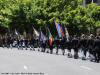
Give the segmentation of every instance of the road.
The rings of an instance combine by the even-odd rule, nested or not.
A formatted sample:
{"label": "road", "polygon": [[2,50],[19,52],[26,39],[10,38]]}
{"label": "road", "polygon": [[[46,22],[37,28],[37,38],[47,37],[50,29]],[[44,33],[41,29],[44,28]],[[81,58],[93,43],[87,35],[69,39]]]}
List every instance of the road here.
{"label": "road", "polygon": [[19,50],[15,48],[11,49],[4,48],[0,48],[0,75],[100,75],[100,63],[91,62],[88,60],[84,61],[79,58],[80,59],[67,58],[67,56],[66,55],[62,56],[60,52],[59,55],[46,53],[38,52],[37,48],[36,51],[24,50]]}

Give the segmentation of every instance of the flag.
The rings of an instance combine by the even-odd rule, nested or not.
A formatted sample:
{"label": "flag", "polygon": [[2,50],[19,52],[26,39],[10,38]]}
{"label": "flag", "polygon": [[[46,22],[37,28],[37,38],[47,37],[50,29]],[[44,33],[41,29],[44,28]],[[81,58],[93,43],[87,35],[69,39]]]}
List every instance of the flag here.
{"label": "flag", "polygon": [[41,41],[42,42],[45,43],[46,39],[45,35],[41,32],[43,31],[41,31],[38,38],[38,43],[39,45]]}
{"label": "flag", "polygon": [[69,39],[69,34],[66,26],[64,24],[65,31],[65,35],[67,39],[68,41]]}
{"label": "flag", "polygon": [[37,37],[39,37],[39,32],[33,27],[34,32]]}
{"label": "flag", "polygon": [[52,45],[53,39],[52,35],[51,34],[49,29],[48,28],[49,34],[49,41],[50,47]]}
{"label": "flag", "polygon": [[18,33],[16,29],[14,31],[15,35],[18,35]]}
{"label": "flag", "polygon": [[64,33],[62,28],[55,20],[55,24],[58,32],[59,37],[63,37],[64,35]]}
{"label": "flag", "polygon": [[41,30],[41,40],[44,40],[42,41],[46,40],[46,38],[44,34],[43,34]]}

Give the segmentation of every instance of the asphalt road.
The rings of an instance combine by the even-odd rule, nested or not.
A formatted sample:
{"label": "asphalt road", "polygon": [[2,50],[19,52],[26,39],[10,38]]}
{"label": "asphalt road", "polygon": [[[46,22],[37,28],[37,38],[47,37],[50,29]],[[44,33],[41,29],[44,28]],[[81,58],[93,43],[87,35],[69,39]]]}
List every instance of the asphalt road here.
{"label": "asphalt road", "polygon": [[67,58],[67,56],[66,55],[62,56],[60,52],[59,55],[46,53],[38,52],[37,48],[36,51],[24,50],[19,50],[15,48],[11,49],[4,48],[0,48],[0,75],[100,75],[100,63],[91,62],[88,60],[84,61],[80,59]]}

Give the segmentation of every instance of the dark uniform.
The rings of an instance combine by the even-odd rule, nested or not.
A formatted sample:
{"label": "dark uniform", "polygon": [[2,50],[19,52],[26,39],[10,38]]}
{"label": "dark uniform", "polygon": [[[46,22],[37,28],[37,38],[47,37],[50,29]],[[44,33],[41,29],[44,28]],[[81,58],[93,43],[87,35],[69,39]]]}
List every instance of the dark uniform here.
{"label": "dark uniform", "polygon": [[91,37],[89,38],[87,43],[87,47],[89,51],[90,62],[91,61],[95,60],[94,59],[93,53],[93,49],[94,41],[93,36],[89,36]]}
{"label": "dark uniform", "polygon": [[23,37],[20,41],[22,50],[23,50],[23,49],[25,46],[25,41]]}
{"label": "dark uniform", "polygon": [[31,51],[33,47],[33,50],[35,50],[34,47],[34,39],[31,35],[31,40],[29,40],[30,49]]}
{"label": "dark uniform", "polygon": [[17,39],[17,46],[18,50],[20,46],[20,41],[21,40]]}
{"label": "dark uniform", "polygon": [[11,41],[11,37],[9,33],[7,36],[7,48],[11,47],[10,46]]}
{"label": "dark uniform", "polygon": [[56,52],[56,54],[58,54],[59,46],[59,39],[57,37],[55,40]]}
{"label": "dark uniform", "polygon": [[95,61],[98,62],[100,61],[100,40],[98,36],[94,41],[94,51]]}
{"label": "dark uniform", "polygon": [[28,39],[25,39],[25,47],[27,51],[28,45]]}
{"label": "dark uniform", "polygon": [[75,36],[72,40],[72,47],[74,50],[74,58],[77,59],[78,57],[78,51],[79,41]]}
{"label": "dark uniform", "polygon": [[4,35],[2,38],[2,47],[4,48],[6,43],[5,40]]}
{"label": "dark uniform", "polygon": [[79,42],[80,46],[80,48],[82,49],[83,57],[82,55],[82,60],[85,60],[86,59],[87,47],[86,48],[87,44],[87,38],[86,40],[85,36],[82,36],[81,40],[80,38],[80,44]]}
{"label": "dark uniform", "polygon": [[60,40],[62,52],[63,56],[65,53],[65,46],[66,40],[67,39],[63,38]]}
{"label": "dark uniform", "polygon": [[46,48],[46,40],[43,40],[42,43],[42,52],[45,52]]}
{"label": "dark uniform", "polygon": [[68,51],[67,55],[69,59],[70,58],[72,57],[71,51],[72,47],[72,42],[70,38],[68,38],[70,39],[66,41],[66,47]]}

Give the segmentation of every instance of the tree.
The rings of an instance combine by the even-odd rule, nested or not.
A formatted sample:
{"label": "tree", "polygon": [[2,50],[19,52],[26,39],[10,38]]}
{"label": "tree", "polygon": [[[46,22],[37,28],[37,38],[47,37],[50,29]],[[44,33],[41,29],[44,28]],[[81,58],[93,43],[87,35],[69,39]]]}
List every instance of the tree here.
{"label": "tree", "polygon": [[62,25],[66,25],[70,34],[73,35],[80,35],[82,33],[88,33],[89,30],[94,31],[96,27],[99,27],[100,25],[100,6],[97,5],[93,3],[94,4],[90,4],[85,7],[87,8],[83,7],[83,0],[0,0],[0,26],[5,27],[9,29],[9,31],[13,31],[15,28],[20,32],[24,32],[22,31],[27,30],[27,32],[32,32],[33,26],[39,31],[40,31],[40,28],[45,34],[46,32],[46,28],[48,27],[53,35],[57,35],[56,27],[54,23],[55,19],[64,29],[64,26]]}

